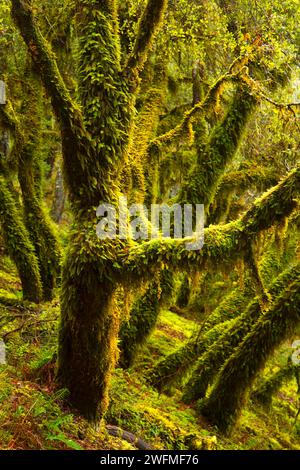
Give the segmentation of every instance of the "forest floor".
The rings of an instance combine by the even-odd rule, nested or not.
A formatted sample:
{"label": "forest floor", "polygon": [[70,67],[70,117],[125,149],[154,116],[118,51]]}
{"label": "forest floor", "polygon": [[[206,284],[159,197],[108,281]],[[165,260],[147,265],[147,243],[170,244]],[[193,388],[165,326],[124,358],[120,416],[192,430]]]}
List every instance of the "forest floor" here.
{"label": "forest floor", "polygon": [[[0,449],[106,449],[113,450],[136,449],[133,445],[121,438],[108,435],[106,429],[95,430],[68,408],[65,391],[56,389],[54,377],[59,311],[58,300],[37,307],[20,302],[20,283],[10,261],[3,256],[0,262],[0,338],[6,342],[7,364],[0,366]],[[160,395],[146,383],[144,377],[147,371],[156,360],[176,349],[196,329],[196,323],[192,320],[164,310],[155,330],[132,370],[128,371],[117,369],[113,377],[111,391],[111,400],[106,422],[134,434],[148,443],[151,447],[164,450],[175,449],[222,449],[259,450],[300,449],[300,422],[295,424],[297,405],[296,384],[286,384],[274,399],[272,409],[268,411],[251,403],[243,413],[239,425],[231,437],[224,437],[199,417],[192,408],[180,402],[180,392],[176,391],[172,396]],[[282,359],[278,356],[271,367],[276,367]]]}

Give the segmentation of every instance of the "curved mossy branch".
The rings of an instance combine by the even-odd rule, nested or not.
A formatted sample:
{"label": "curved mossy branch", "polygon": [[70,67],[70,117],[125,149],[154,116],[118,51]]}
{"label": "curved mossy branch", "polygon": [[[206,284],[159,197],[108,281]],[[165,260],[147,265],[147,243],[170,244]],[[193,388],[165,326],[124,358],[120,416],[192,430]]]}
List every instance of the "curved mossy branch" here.
{"label": "curved mossy branch", "polygon": [[129,320],[123,323],[120,332],[120,365],[124,368],[128,368],[132,365],[140,347],[144,344],[155,327],[160,312],[162,307],[172,295],[173,283],[173,275],[167,270],[161,272],[159,276],[150,283],[145,292],[134,304],[131,310]]}
{"label": "curved mossy branch", "polygon": [[181,122],[175,127],[169,131],[157,137],[151,142],[150,147],[158,147],[163,144],[167,144],[172,143],[174,139],[179,138],[182,134],[186,133],[188,134],[190,122],[200,114],[202,115],[207,113],[211,109],[214,107],[215,103],[219,96],[221,92],[223,86],[227,83],[237,80],[237,76],[230,73],[228,73],[221,77],[212,85],[204,99],[198,103],[192,108],[185,113],[183,118]]}
{"label": "curved mossy branch", "polygon": [[61,128],[64,163],[64,175],[68,186],[71,202],[79,209],[88,209],[99,204],[99,200],[106,199],[107,191],[101,184],[101,175],[103,176],[98,158],[89,136],[84,127],[81,111],[70,95],[60,74],[55,57],[49,45],[42,35],[36,21],[30,0],[12,0],[12,15],[27,46],[35,67],[41,78],[44,86],[50,96],[53,108]]}
{"label": "curved mossy branch", "polygon": [[223,432],[229,432],[237,421],[246,401],[248,392],[257,376],[265,365],[268,359],[280,345],[292,335],[300,322],[300,275],[298,278],[288,285],[284,291],[276,300],[269,311],[261,317],[237,349],[227,361],[221,371],[208,399],[200,405],[201,413],[212,423],[216,425]]}
{"label": "curved mossy branch", "polygon": [[255,189],[262,192],[275,185],[278,180],[278,175],[276,175],[275,169],[264,168],[255,166],[245,167],[246,168],[241,167],[239,170],[230,172],[224,175],[218,187],[215,197],[211,206],[208,221],[208,225],[227,221],[231,202],[234,194],[238,193],[239,195],[244,193],[249,189]]}
{"label": "curved mossy branch", "polygon": [[18,209],[16,207],[14,199],[8,188],[6,181],[0,174],[0,221],[2,228],[5,244],[9,254],[15,263],[17,267],[22,284],[24,300],[32,301],[37,303],[41,301],[42,297],[42,287],[39,270],[38,262],[32,245]]}
{"label": "curved mossy branch", "polygon": [[132,247],[128,254],[123,254],[124,270],[130,275],[138,278],[158,269],[161,262],[173,269],[178,269],[178,264],[187,271],[194,269],[201,270],[209,265],[214,269],[221,264],[230,264],[243,255],[258,233],[271,227],[292,213],[296,206],[295,198],[299,194],[300,184],[300,167],[296,167],[276,186],[257,199],[251,208],[238,220],[225,225],[211,226],[206,229],[204,234],[205,242],[202,249],[193,251],[187,249],[186,243],[191,239],[175,240],[164,239],[147,242]]}
{"label": "curved mossy branch", "polygon": [[184,114],[182,121],[172,129],[165,133],[159,136],[151,142],[151,147],[158,147],[163,144],[170,144],[175,138],[179,138],[183,134],[189,132],[189,127],[192,120],[197,117],[204,114],[205,115],[215,108],[216,102],[217,104],[224,87],[228,83],[240,83],[242,77],[245,71],[245,67],[251,58],[249,50],[249,53],[236,58],[229,68],[228,72],[221,76],[209,89],[203,100],[199,102]]}
{"label": "curved mossy branch", "polygon": [[279,370],[263,380],[259,387],[254,390],[251,395],[251,399],[263,405],[265,408],[271,408],[273,396],[278,392],[284,383],[292,380],[295,376],[296,371],[299,367],[294,364],[290,359],[287,364],[279,369]]}
{"label": "curved mossy branch", "polygon": [[142,69],[146,61],[148,53],[153,44],[153,43],[162,23],[163,17],[168,5],[168,0],[148,0],[145,9],[139,22],[137,35],[133,49],[125,67],[125,72],[130,75],[136,73]]}
{"label": "curved mossy branch", "polygon": [[[233,323],[229,329],[224,332],[212,346],[200,358],[191,378],[185,387],[183,399],[186,403],[194,402],[205,397],[208,386],[213,382],[216,376],[227,359],[233,354],[235,349],[242,341],[256,323],[262,314],[260,297],[258,297],[250,303],[244,312]],[[300,274],[300,267],[297,266],[284,272],[270,287],[270,294],[274,297],[279,296],[286,287],[288,283],[298,278]]]}
{"label": "curved mossy branch", "polygon": [[215,126],[207,144],[204,149],[200,146],[198,153],[197,164],[191,171],[188,180],[184,185],[179,196],[180,202],[195,204],[200,203],[205,205],[206,213],[208,213],[211,204],[217,191],[218,185],[227,166],[231,162],[237,151],[250,116],[255,107],[257,100],[244,85],[238,85],[233,101],[223,121]]}

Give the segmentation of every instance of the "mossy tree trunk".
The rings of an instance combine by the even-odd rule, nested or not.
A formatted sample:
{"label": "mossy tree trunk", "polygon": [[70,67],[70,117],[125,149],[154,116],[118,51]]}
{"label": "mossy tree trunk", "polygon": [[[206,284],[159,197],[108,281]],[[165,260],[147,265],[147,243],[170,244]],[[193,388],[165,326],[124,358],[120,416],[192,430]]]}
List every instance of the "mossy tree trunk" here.
{"label": "mossy tree trunk", "polygon": [[135,45],[122,72],[120,61],[120,41],[118,28],[117,5],[115,1],[84,0],[78,1],[79,61],[79,88],[83,115],[71,98],[60,74],[55,60],[36,23],[30,1],[13,0],[12,14],[31,53],[35,65],[52,100],[53,107],[61,127],[64,164],[64,174],[74,214],[74,222],[63,272],[61,303],[62,314],[59,345],[58,376],[61,385],[69,389],[72,402],[89,421],[97,422],[106,410],[109,379],[116,359],[116,344],[118,333],[118,319],[114,304],[114,293],[117,286],[117,277],[114,267],[117,256],[125,244],[118,241],[98,241],[95,231],[96,219],[95,209],[102,202],[114,203],[118,196],[121,165],[125,157],[132,123],[134,99],[138,84],[138,75],[145,62],[149,48],[158,29],[167,4],[165,0],[149,0],[140,21]]}
{"label": "mossy tree trunk", "polygon": [[42,297],[42,287],[38,263],[36,256],[27,231],[24,225],[20,211],[16,206],[15,198],[11,193],[6,180],[1,174],[0,176],[0,221],[6,247],[10,256],[15,263],[21,280],[24,300],[28,300],[37,303],[41,301]]}
{"label": "mossy tree trunk", "polygon": [[43,205],[41,194],[42,193],[41,184],[41,147],[40,124],[41,114],[38,94],[40,85],[33,77],[27,84],[26,91],[26,96],[22,105],[22,126],[24,130],[24,142],[18,152],[18,177],[22,193],[24,216],[25,224],[38,259],[41,278],[43,289],[43,297],[46,301],[51,300],[56,281],[60,268],[60,247],[51,221]]}
{"label": "mossy tree trunk", "polygon": [[16,115],[10,100],[1,110],[1,115],[4,125],[10,132],[14,138],[14,146],[11,152],[11,159],[17,169],[23,203],[23,216],[28,235],[33,246],[38,263],[43,291],[43,300],[51,300],[60,266],[60,247],[54,229],[42,201],[41,146],[40,124],[41,119],[40,86],[29,65],[25,78],[23,90],[25,96],[21,108],[20,116]]}

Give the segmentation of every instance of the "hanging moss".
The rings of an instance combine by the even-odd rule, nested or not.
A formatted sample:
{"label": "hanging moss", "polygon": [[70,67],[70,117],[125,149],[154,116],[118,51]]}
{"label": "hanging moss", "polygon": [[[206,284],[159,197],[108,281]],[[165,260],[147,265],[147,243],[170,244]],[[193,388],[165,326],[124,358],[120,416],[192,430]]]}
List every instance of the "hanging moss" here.
{"label": "hanging moss", "polygon": [[156,270],[159,263],[164,263],[176,270],[180,263],[181,269],[188,271],[196,266],[198,270],[209,267],[213,270],[220,266],[220,262],[225,266],[233,263],[237,259],[243,257],[249,246],[258,233],[271,227],[291,214],[297,206],[295,198],[299,192],[300,184],[300,167],[295,167],[280,183],[260,197],[244,215],[238,220],[225,225],[211,226],[204,230],[205,244],[201,250],[190,251],[185,249],[187,240],[155,240],[135,246],[124,257],[127,272],[133,274],[136,278],[144,272],[149,273],[152,269]]}
{"label": "hanging moss", "polygon": [[135,302],[131,311],[129,320],[122,325],[120,332],[120,359],[119,364],[124,368],[129,368],[133,363],[138,351],[145,342],[153,330],[157,322],[158,316],[162,307],[172,294],[173,288],[173,275],[168,271],[162,271],[158,277],[151,282],[145,293]]}
{"label": "hanging moss", "polygon": [[35,255],[34,250],[19,212],[16,207],[14,199],[8,188],[7,184],[3,176],[0,175],[0,219],[4,240],[9,254],[15,263],[17,267],[22,284],[23,294],[23,299],[38,303],[42,297],[42,288],[39,270],[38,262]]}
{"label": "hanging moss", "polygon": [[226,222],[228,219],[229,211],[233,196],[237,194],[240,196],[245,193],[248,189],[257,189],[260,193],[266,190],[271,186],[275,185],[279,178],[275,168],[266,168],[251,164],[247,165],[243,164],[238,170],[228,172],[223,176],[218,188],[217,193],[210,209],[209,222],[211,224],[216,224],[220,222]]}
{"label": "hanging moss", "polygon": [[188,306],[190,297],[191,290],[190,286],[190,282],[189,278],[187,274],[185,274],[181,283],[179,289],[177,297],[176,304],[179,308],[184,308]]}
{"label": "hanging moss", "polygon": [[283,292],[276,300],[268,312],[261,317],[237,349],[226,362],[208,399],[200,405],[201,413],[211,422],[218,426],[221,431],[226,432],[230,431],[237,420],[245,404],[248,392],[257,376],[272,353],[293,333],[300,322],[300,281],[299,277],[288,285]]}
{"label": "hanging moss", "polygon": [[263,405],[265,408],[271,408],[273,396],[278,392],[284,383],[292,380],[295,376],[296,370],[298,367],[289,360],[287,364],[279,369],[279,370],[263,380],[259,387],[255,389],[251,395],[251,399]]}
{"label": "hanging moss", "polygon": [[[262,315],[260,298],[258,297],[251,302],[243,313],[234,321],[231,327],[222,334],[218,339],[200,358],[190,380],[185,388],[183,400],[188,403],[193,402],[204,397],[208,387],[214,380],[216,376],[227,359],[233,354],[235,349],[242,341]],[[289,269],[280,276],[273,284],[270,289],[270,294],[275,297],[279,295],[285,287],[289,281],[292,281],[298,278],[300,271],[298,265],[295,268]],[[249,297],[244,300],[250,301]]]}

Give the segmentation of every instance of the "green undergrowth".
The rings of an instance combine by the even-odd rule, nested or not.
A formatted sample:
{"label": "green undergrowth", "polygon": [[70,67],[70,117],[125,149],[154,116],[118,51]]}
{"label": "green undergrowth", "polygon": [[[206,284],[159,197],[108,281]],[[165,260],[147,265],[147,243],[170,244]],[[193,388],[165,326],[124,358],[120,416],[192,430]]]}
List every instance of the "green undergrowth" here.
{"label": "green undergrowth", "polygon": [[[55,368],[57,337],[60,306],[58,300],[38,306],[21,302],[20,289],[15,272],[2,257],[0,264],[0,277],[3,281],[0,298],[8,300],[8,305],[0,303],[0,337],[5,340],[8,364],[0,367],[0,449],[136,449],[122,438],[110,437],[103,426],[98,431],[92,428],[72,410],[68,408],[66,391],[57,389],[55,385]],[[272,408],[267,410],[253,402],[243,413],[239,426],[230,438],[225,438],[198,416],[193,408],[182,403],[180,390],[171,396],[160,394],[146,383],[144,378],[147,371],[157,360],[175,350],[195,332],[197,325],[194,321],[164,309],[160,316],[158,324],[132,369],[125,371],[117,368],[112,380],[110,405],[105,422],[130,432],[147,442],[151,447],[161,449],[243,449],[247,450],[268,449],[300,449],[300,422],[294,423],[298,405],[296,384],[292,382],[285,384],[274,398]],[[287,359],[278,355],[269,366],[267,373],[272,372]]]}

